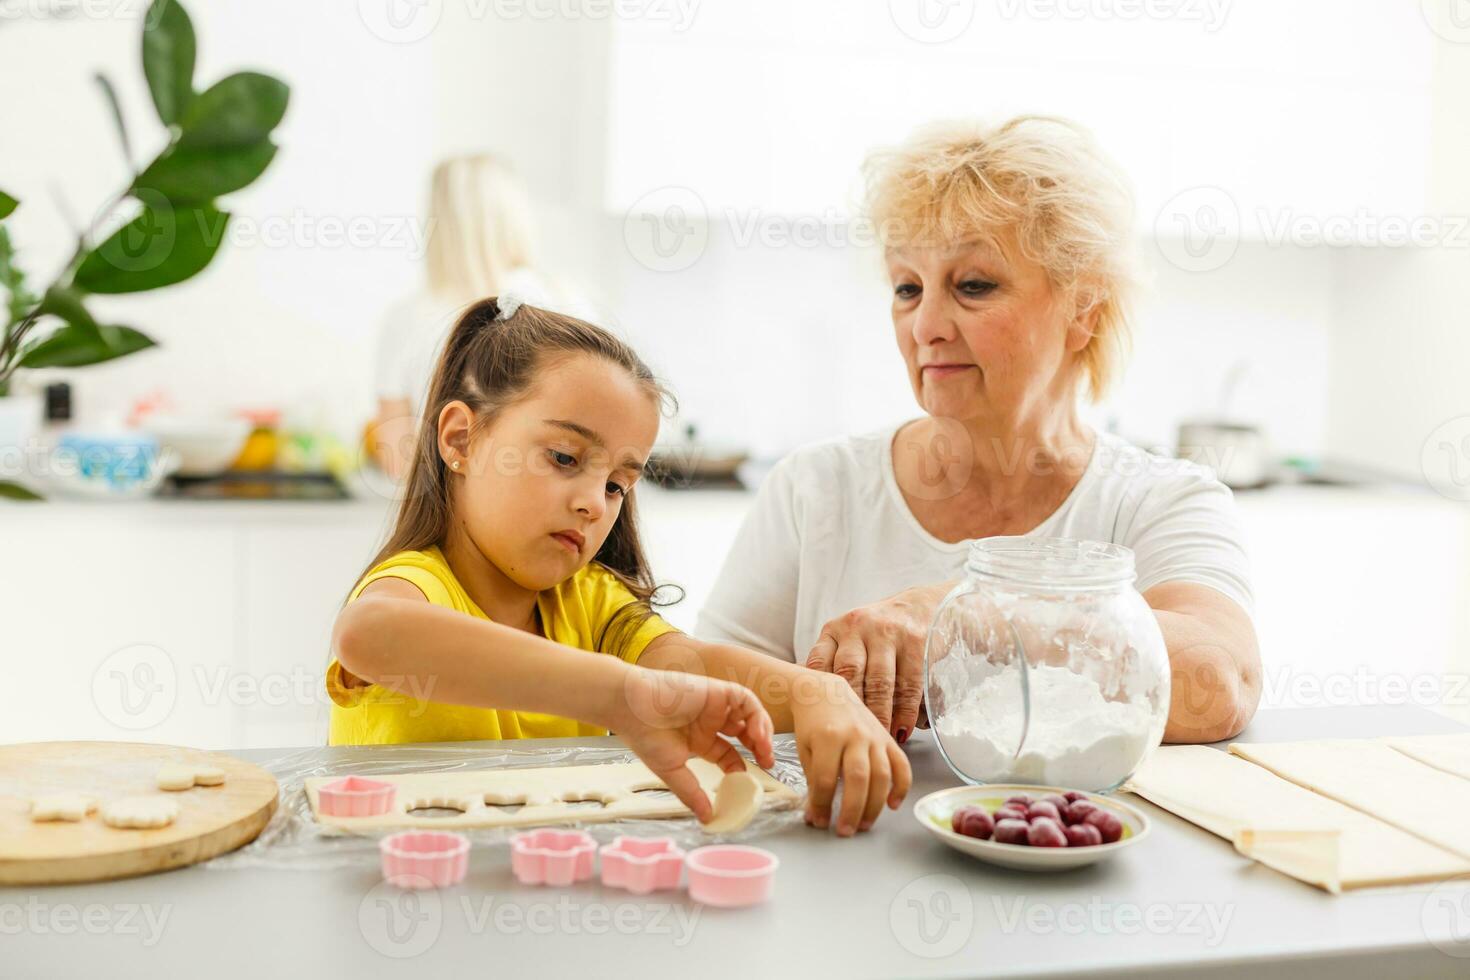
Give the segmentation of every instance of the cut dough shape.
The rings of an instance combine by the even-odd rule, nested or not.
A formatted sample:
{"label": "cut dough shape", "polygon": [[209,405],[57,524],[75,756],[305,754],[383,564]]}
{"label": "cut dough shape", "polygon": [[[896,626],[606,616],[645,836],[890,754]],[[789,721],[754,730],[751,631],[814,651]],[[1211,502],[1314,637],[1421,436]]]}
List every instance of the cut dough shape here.
{"label": "cut dough shape", "polygon": [[147,829],[163,827],[173,822],[179,811],[178,803],[171,799],[155,796],[122,798],[103,805],[101,812],[102,819],[108,826],[121,829]]}
{"label": "cut dough shape", "polygon": [[728,773],[723,777],[717,790],[711,819],[700,828],[707,834],[735,833],[745,828],[760,809],[763,793],[762,786],[750,772]]}
{"label": "cut dough shape", "polygon": [[1165,746],[1154,751],[1124,788],[1212,833],[1231,841],[1240,853],[1292,877],[1330,891],[1392,884],[1434,881],[1470,873],[1470,862],[1364,813],[1279,777],[1264,768],[1207,746]]}
{"label": "cut dough shape", "polygon": [[1448,735],[1407,737],[1399,736],[1380,739],[1398,751],[1422,763],[1466,779],[1470,781],[1470,733]]}
{"label": "cut dough shape", "polygon": [[83,794],[63,793],[33,799],[30,815],[32,821],[39,822],[58,821],[79,822],[85,819],[87,815],[96,809],[97,803],[95,798]]}
{"label": "cut dough shape", "polygon": [[163,766],[157,771],[156,784],[158,789],[166,791],[181,791],[189,789],[196,785],[207,786],[221,785],[225,779],[224,770],[216,767],[172,763]]}
{"label": "cut dough shape", "polygon": [[1377,740],[1318,740],[1286,743],[1233,743],[1230,751],[1290,781],[1356,809],[1470,861],[1470,847],[1465,838],[1465,814],[1470,813],[1470,781],[1420,762]]}
{"label": "cut dough shape", "polygon": [[[642,762],[396,774],[373,774],[372,779],[395,785],[397,804],[386,814],[340,818],[320,812],[318,788],[338,777],[313,777],[305,780],[306,795],[318,823],[354,832],[431,827],[437,830],[603,823],[626,819],[683,818],[692,814]],[[761,802],[769,808],[788,808],[800,801],[800,793],[748,762],[748,771],[764,791]],[[435,817],[407,813],[404,803],[436,798],[482,800],[483,804],[456,815]],[[713,798],[724,774],[719,767],[703,759],[693,759],[688,764],[703,790]],[[602,806],[575,806],[562,798],[570,793],[604,801]],[[663,794],[638,793],[636,789],[663,789]]]}

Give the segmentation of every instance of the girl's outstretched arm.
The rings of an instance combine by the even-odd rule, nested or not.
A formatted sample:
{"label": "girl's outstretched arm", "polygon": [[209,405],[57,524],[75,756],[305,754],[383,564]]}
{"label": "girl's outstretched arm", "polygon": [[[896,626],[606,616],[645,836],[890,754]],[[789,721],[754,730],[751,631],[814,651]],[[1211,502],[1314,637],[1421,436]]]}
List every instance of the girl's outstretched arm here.
{"label": "girl's outstretched arm", "polygon": [[389,577],[372,583],[339,613],[332,636],[333,655],[352,676],[424,700],[499,709],[544,713],[573,718],[614,730],[703,822],[713,808],[685,763],[693,756],[703,757],[729,771],[740,771],[745,764],[722,735],[741,740],[764,766],[772,765],[771,720],[754,695],[739,685],[705,677],[682,676],[638,669],[614,657],[574,649],[532,634],[433,605],[413,584]]}

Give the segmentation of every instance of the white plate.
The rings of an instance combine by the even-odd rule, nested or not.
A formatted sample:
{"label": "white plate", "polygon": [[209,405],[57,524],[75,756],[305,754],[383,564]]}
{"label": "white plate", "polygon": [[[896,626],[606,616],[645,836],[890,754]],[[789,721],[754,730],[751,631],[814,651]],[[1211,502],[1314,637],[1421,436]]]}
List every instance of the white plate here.
{"label": "white plate", "polygon": [[1066,788],[1018,784],[989,784],[981,786],[963,786],[934,792],[920,799],[914,807],[914,815],[921,825],[950,847],[983,861],[1010,868],[1038,871],[1062,870],[1088,865],[1112,856],[1142,840],[1150,832],[1150,821],[1139,809],[1111,797],[1093,793],[1087,793],[1087,800],[1117,815],[1124,825],[1124,836],[1117,842],[1086,847],[1035,847],[1002,843],[964,836],[953,831],[950,822],[954,810],[964,805],[984,805],[990,810],[1010,796],[1024,793],[1036,800],[1051,793],[1062,794],[1070,791]]}

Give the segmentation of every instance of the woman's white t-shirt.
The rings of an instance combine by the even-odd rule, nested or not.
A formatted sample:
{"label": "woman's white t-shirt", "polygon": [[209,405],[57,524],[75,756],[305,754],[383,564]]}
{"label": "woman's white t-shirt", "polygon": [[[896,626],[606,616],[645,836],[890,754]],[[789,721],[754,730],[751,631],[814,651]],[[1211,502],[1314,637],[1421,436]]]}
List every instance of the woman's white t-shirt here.
{"label": "woman's white t-shirt", "polygon": [[[734,643],[802,663],[829,619],[915,586],[960,578],[970,543],[944,543],[922,527],[903,498],[894,473],[891,449],[896,429],[806,447],[782,459],[764,480],[697,622],[695,633],[701,639]],[[1200,465],[1147,452],[1110,433],[1099,432],[1087,467],[1065,502],[1025,536],[1088,539],[1122,544],[1134,550],[1139,592],[1170,580],[1200,583],[1224,593],[1249,613],[1253,604],[1243,532],[1231,490]]]}

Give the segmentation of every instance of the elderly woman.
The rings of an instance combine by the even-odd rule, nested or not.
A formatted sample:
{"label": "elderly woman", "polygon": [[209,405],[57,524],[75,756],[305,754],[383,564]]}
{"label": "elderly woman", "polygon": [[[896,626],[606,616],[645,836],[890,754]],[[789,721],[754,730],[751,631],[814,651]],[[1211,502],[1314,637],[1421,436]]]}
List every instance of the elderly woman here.
{"label": "elderly woman", "polygon": [[895,339],[923,416],[876,433],[808,447],[785,458],[763,483],[695,631],[842,675],[901,743],[921,721],[924,638],[936,607],[961,574],[969,541],[999,534],[1078,538],[1119,543],[1135,551],[1138,588],[1158,618],[1174,675],[1166,740],[1202,742],[1227,738],[1242,730],[1258,704],[1261,675],[1246,557],[1231,492],[1205,468],[1147,453],[1081,422],[1077,399],[1100,400],[1123,367],[1128,347],[1132,202],[1126,183],[1083,130],[1063,120],[1022,116],[998,126],[944,126],[868,160],[869,206],[884,247]]}

